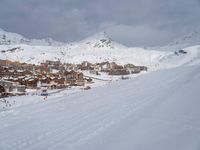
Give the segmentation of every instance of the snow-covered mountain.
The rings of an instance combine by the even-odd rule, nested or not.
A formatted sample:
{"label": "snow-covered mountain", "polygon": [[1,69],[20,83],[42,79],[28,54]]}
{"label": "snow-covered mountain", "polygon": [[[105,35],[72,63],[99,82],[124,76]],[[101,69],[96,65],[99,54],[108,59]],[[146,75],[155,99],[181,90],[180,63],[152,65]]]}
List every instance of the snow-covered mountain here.
{"label": "snow-covered mountain", "polygon": [[63,43],[55,41],[54,40],[50,38],[42,39],[30,39],[26,38],[19,34],[15,33],[7,32],[0,28],[0,45],[15,45],[19,44],[34,45],[51,46],[58,46],[63,45]]}
{"label": "snow-covered mountain", "polygon": [[200,45],[200,30],[196,30],[192,32],[191,32],[188,34],[186,34],[183,36],[174,40],[168,44],[164,46],[163,46],[159,48],[163,50],[174,51],[180,49],[184,49],[182,48],[198,45]]}
{"label": "snow-covered mountain", "polygon": [[[127,63],[133,63],[137,65],[141,64],[146,64],[145,62],[151,61],[151,55],[155,55],[152,57],[159,57],[160,55],[159,53],[145,50],[141,48],[129,48],[123,45],[119,44],[115,42],[111,39],[104,33],[100,33],[93,36],[83,40],[79,42],[71,43],[66,44],[62,46],[51,46],[37,45],[20,44],[0,45],[0,59],[8,59],[12,60],[25,62],[37,64],[42,62],[46,60],[60,60],[61,62],[80,63],[84,61],[89,61],[93,63],[97,62],[110,61],[114,61],[122,64]],[[145,59],[141,59],[142,56]]]}
{"label": "snow-covered mountain", "polygon": [[[146,66],[151,70],[163,69],[192,64],[200,62],[200,44],[196,46],[192,46],[198,44],[198,35],[196,31],[192,36],[188,36],[184,37],[186,43],[191,43],[187,46],[183,48],[185,53],[179,53],[178,48],[179,44],[183,45],[185,44],[181,44],[183,40],[179,40],[182,41],[176,44],[172,50],[169,45],[165,47],[169,51],[163,51],[163,47],[152,49],[146,49],[139,47],[127,47],[114,41],[106,35],[106,33],[102,32],[90,37],[83,40],[79,42],[69,43],[57,46],[55,43],[53,47],[48,44],[33,44],[29,41],[28,43],[19,42],[23,37],[17,34],[10,33],[6,35],[12,40],[11,44],[6,44],[0,45],[0,59],[7,59],[15,61],[20,61],[29,63],[38,64],[47,60],[59,60],[64,63],[81,63],[84,61],[88,61],[92,63],[101,62],[107,61],[114,62],[121,64],[131,63],[137,65],[142,65]],[[2,34],[5,31],[1,31]],[[194,41],[191,39],[196,39]]]}

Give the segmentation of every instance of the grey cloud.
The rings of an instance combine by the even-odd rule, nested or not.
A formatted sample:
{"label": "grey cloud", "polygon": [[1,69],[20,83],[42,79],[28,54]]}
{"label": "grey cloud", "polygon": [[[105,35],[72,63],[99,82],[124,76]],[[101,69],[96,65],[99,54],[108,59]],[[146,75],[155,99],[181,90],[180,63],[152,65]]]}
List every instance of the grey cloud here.
{"label": "grey cloud", "polygon": [[40,38],[51,37],[57,40],[66,41],[77,41],[96,33],[96,32],[105,31],[114,39],[127,45],[133,46],[146,45],[144,46],[160,45],[168,42],[172,39],[191,31],[197,28],[200,22],[200,0],[191,0],[187,1],[179,0],[122,0],[118,1],[114,0],[68,0],[18,0],[17,1],[11,0],[0,0],[0,27],[8,31],[19,33],[30,38]]}

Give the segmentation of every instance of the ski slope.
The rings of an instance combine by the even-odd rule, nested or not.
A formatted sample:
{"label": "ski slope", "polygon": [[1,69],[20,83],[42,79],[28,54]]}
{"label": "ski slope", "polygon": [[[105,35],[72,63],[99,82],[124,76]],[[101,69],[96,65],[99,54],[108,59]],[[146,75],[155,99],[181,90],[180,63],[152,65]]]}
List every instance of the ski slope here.
{"label": "ski slope", "polygon": [[121,81],[92,89],[88,91],[80,92],[75,94],[57,98],[26,106],[19,107],[6,111],[0,113],[0,149],[3,150],[37,150],[94,150],[131,150],[135,149],[142,150],[179,150],[200,150],[200,103],[199,99],[200,95],[199,91],[200,87],[200,65],[195,66],[179,67],[174,69],[162,70],[142,75],[130,80]]}

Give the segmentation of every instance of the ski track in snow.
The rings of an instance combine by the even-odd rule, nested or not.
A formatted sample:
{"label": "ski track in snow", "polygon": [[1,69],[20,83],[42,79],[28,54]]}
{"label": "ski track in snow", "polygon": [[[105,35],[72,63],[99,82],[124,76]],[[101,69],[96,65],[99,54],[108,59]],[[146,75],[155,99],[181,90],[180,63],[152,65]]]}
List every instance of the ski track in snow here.
{"label": "ski track in snow", "polygon": [[[200,81],[200,68],[198,67],[183,67],[156,72],[143,75],[130,80],[118,82],[92,89],[88,91],[78,93],[62,97],[55,98],[55,101],[46,101],[43,103],[39,103],[22,107],[18,107],[11,110],[0,113],[0,150],[20,150],[24,149],[29,150],[45,150],[43,149],[53,150],[57,149],[61,150],[100,149],[154,149],[189,149],[189,146],[194,149],[198,149],[200,141],[200,113],[198,110],[199,102],[197,98]],[[185,144],[180,142],[179,138],[183,140]],[[177,139],[177,144],[173,143]],[[164,148],[162,146],[168,143]],[[189,96],[192,96],[190,100]]]}

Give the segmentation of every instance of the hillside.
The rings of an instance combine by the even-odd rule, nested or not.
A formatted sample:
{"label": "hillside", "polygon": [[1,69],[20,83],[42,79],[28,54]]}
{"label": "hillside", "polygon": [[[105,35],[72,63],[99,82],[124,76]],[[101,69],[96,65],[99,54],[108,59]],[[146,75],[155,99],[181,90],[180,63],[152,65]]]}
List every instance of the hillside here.
{"label": "hillside", "polygon": [[54,40],[50,38],[42,39],[30,39],[26,38],[23,36],[19,34],[15,33],[8,32],[3,30],[3,29],[0,28],[0,45],[12,45],[23,44],[35,46],[35,45],[50,46],[58,46],[63,45],[63,43],[55,41]]}
{"label": "hillside", "polygon": [[[200,78],[200,69],[198,65],[191,67],[181,67],[152,73],[137,77],[131,80],[118,82],[101,87],[95,88],[89,91],[70,95],[62,97],[56,97],[49,100],[24,107],[19,107],[12,110],[0,113],[0,149],[5,150],[11,149],[15,150],[20,149],[33,150],[37,149],[62,150],[66,149],[71,150],[104,150],[109,149],[120,150],[124,149],[129,150],[135,149],[146,150],[170,150],[178,150],[176,149],[187,150],[189,149],[196,150],[200,149],[200,132],[199,128],[200,124],[199,98]],[[37,96],[34,98],[37,100]]]}
{"label": "hillside", "polygon": [[183,49],[184,48],[193,46],[198,45],[200,45],[200,29],[199,31],[198,29],[194,31],[184,35],[184,36],[178,38],[173,40],[173,41],[166,45],[160,47],[156,47],[162,50],[169,51],[174,51],[179,49]]}
{"label": "hillside", "polygon": [[[47,60],[59,60],[64,63],[81,63],[84,61],[88,61],[92,63],[103,62],[105,61],[114,62],[121,64],[131,63],[136,65],[140,65],[147,66],[150,70],[154,70],[170,68],[180,66],[187,64],[190,64],[195,62],[199,62],[200,54],[199,50],[200,46],[196,46],[184,47],[184,51],[188,54],[177,54],[178,48],[176,48],[172,51],[162,51],[162,48],[152,49],[146,49],[138,47],[127,47],[118,43],[117,43],[110,38],[104,33],[100,33],[79,42],[65,44],[61,46],[57,46],[55,45],[51,46],[39,45],[33,45],[25,43],[18,43],[6,45],[0,45],[0,59],[8,59],[14,61],[18,61],[30,63],[34,64],[38,64]],[[23,37],[19,35],[12,34],[12,37],[19,38]]]}

